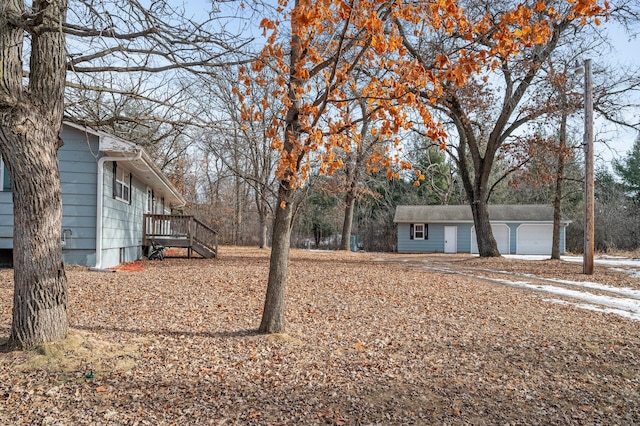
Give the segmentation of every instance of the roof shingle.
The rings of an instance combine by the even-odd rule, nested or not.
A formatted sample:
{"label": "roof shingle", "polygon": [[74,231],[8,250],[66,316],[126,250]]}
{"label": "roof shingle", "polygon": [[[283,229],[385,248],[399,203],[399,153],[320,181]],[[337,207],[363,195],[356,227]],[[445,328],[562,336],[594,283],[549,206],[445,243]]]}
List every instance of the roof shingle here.
{"label": "roof shingle", "polygon": [[[442,222],[473,222],[471,207],[467,205],[402,205],[397,206],[394,219],[394,223],[418,223],[423,222],[427,223]],[[489,205],[489,217],[491,221],[545,222],[553,222],[553,207],[549,205]]]}

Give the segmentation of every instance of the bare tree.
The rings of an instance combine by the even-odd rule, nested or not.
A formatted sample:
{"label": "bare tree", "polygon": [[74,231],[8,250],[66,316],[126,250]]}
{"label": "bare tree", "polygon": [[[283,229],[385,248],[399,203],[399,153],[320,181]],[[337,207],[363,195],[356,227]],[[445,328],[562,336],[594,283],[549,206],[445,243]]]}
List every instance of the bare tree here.
{"label": "bare tree", "polygon": [[[548,21],[543,14],[530,14],[532,26],[549,31],[548,37],[536,39],[522,45],[518,54],[512,55],[507,52],[497,52],[485,74],[475,74],[464,87],[449,86],[438,96],[423,92],[425,102],[431,102],[434,108],[444,113],[454,125],[458,141],[449,151],[456,162],[464,188],[471,205],[480,256],[486,257],[500,256],[489,222],[488,207],[491,190],[498,182],[490,182],[495,162],[505,153],[501,151],[508,141],[515,141],[519,132],[527,131],[527,125],[558,109],[547,101],[539,99],[532,100],[531,93],[534,87],[544,80],[544,65],[564,39],[580,29],[582,23],[571,4],[554,2],[556,16]],[[466,2],[470,10],[481,16],[490,16],[492,29],[472,40],[465,39],[454,33],[450,36],[421,39],[405,35],[405,45],[413,57],[422,63],[426,70],[433,70],[436,58],[441,55],[452,57],[471,51],[486,57],[500,38],[500,28],[503,12],[514,5],[509,1],[491,2],[480,0]],[[521,32],[513,32],[519,36],[526,36]],[[530,34],[535,34],[536,30],[531,30]],[[496,74],[488,74],[493,69]]]}
{"label": "bare tree", "polygon": [[[14,205],[14,276],[15,284],[13,318],[9,341],[10,347],[25,348],[63,337],[67,331],[67,289],[60,243],[62,207],[57,152],[62,143],[59,137],[64,113],[64,96],[67,83],[89,89],[94,87],[80,76],[110,73],[153,73],[186,71],[193,75],[204,73],[232,60],[229,53],[238,51],[234,45],[239,39],[224,31],[224,26],[211,27],[206,23],[184,18],[184,11],[173,8],[166,2],[153,2],[147,8],[136,1],[119,0],[98,2],[76,2],[69,8],[66,0],[56,0],[49,2],[34,2],[28,5],[21,1],[4,1],[0,3],[0,52],[0,149],[12,182]],[[29,55],[28,62],[23,59],[24,53]]]}
{"label": "bare tree", "polygon": [[276,89],[268,80],[262,85],[256,83],[254,78],[250,85],[250,90],[244,89],[247,93],[240,95],[237,83],[238,75],[234,69],[225,71],[224,78],[219,78],[214,82],[208,82],[205,92],[212,94],[206,97],[210,104],[214,98],[217,113],[224,117],[224,127],[220,126],[215,132],[205,132],[201,148],[214,154],[216,159],[222,162],[234,178],[238,195],[242,184],[247,193],[236,198],[235,203],[244,202],[252,196],[258,218],[258,243],[261,249],[267,246],[267,234],[269,223],[269,217],[273,215],[276,190],[275,172],[277,165],[276,153],[271,149],[270,140],[267,135],[272,122],[276,118],[280,108],[276,100],[266,101],[269,92]]}
{"label": "bare tree", "polygon": [[377,135],[370,135],[371,115],[372,111],[368,111],[366,99],[356,93],[357,106],[360,111],[360,120],[361,120],[358,140],[345,156],[345,164],[343,168],[344,176],[344,216],[339,250],[349,250],[355,209],[355,205],[358,195],[361,191],[360,187],[362,184],[361,180],[363,176],[367,171],[368,161],[376,147],[382,145],[381,138]]}
{"label": "bare tree", "polygon": [[[20,231],[14,233],[14,296],[13,319],[8,343],[9,347],[28,348],[45,341],[61,339],[67,332],[67,285],[60,244],[60,232],[62,216],[61,191],[57,155],[61,141],[58,135],[61,129],[64,110],[64,93],[66,69],[65,35],[62,31],[65,22],[66,0],[50,2],[36,2],[31,9],[26,9],[22,2],[3,2],[0,6],[0,73],[0,149],[12,182],[15,228]],[[23,82],[23,43],[30,42],[30,71],[26,87]]]}

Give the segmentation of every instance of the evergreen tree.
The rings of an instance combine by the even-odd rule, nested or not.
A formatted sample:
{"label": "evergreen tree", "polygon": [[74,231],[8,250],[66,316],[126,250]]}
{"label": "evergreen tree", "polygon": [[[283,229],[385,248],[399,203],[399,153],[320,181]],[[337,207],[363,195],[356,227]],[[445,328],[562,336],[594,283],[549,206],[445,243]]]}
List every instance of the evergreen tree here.
{"label": "evergreen tree", "polygon": [[636,203],[640,202],[640,133],[635,141],[631,150],[623,160],[613,160],[613,168],[616,174],[622,179],[625,190],[632,196]]}

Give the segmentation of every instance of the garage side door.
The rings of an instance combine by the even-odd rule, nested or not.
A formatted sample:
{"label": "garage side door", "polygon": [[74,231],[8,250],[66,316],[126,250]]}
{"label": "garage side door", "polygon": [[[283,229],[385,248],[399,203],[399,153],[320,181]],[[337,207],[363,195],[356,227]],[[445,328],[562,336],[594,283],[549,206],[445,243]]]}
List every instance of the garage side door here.
{"label": "garage side door", "polygon": [[[495,224],[491,226],[493,234],[498,246],[499,252],[502,254],[510,254],[509,245],[509,240],[510,232],[509,227],[505,224]],[[471,252],[475,254],[479,253],[476,234],[474,225],[471,230]]]}
{"label": "garage side door", "polygon": [[550,255],[552,247],[553,224],[523,224],[518,227],[517,232],[517,254],[529,255]]}

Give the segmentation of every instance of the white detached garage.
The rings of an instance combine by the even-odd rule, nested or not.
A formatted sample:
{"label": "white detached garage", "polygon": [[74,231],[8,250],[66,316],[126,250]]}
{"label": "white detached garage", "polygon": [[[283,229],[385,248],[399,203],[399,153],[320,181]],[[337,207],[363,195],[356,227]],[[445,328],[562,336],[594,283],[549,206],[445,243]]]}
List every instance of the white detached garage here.
{"label": "white detached garage", "polygon": [[[501,254],[505,254],[510,253],[510,229],[508,225],[504,223],[501,224],[495,223],[491,225],[493,235],[496,242],[499,250]],[[473,226],[471,232],[471,253],[478,254],[479,252],[476,233],[475,226]]]}
{"label": "white detached garage", "polygon": [[[398,252],[415,252],[478,253],[477,239],[470,206],[461,205],[457,206],[397,206],[394,221],[398,227]],[[523,254],[550,255],[552,248],[553,220],[553,208],[548,205],[489,205],[489,214],[492,231],[501,254]],[[570,222],[565,220],[561,222],[560,239],[560,252],[565,253],[565,227]]]}
{"label": "white detached garage", "polygon": [[517,240],[516,253],[519,254],[544,255],[551,253],[553,234],[553,224],[520,224],[517,229]]}

